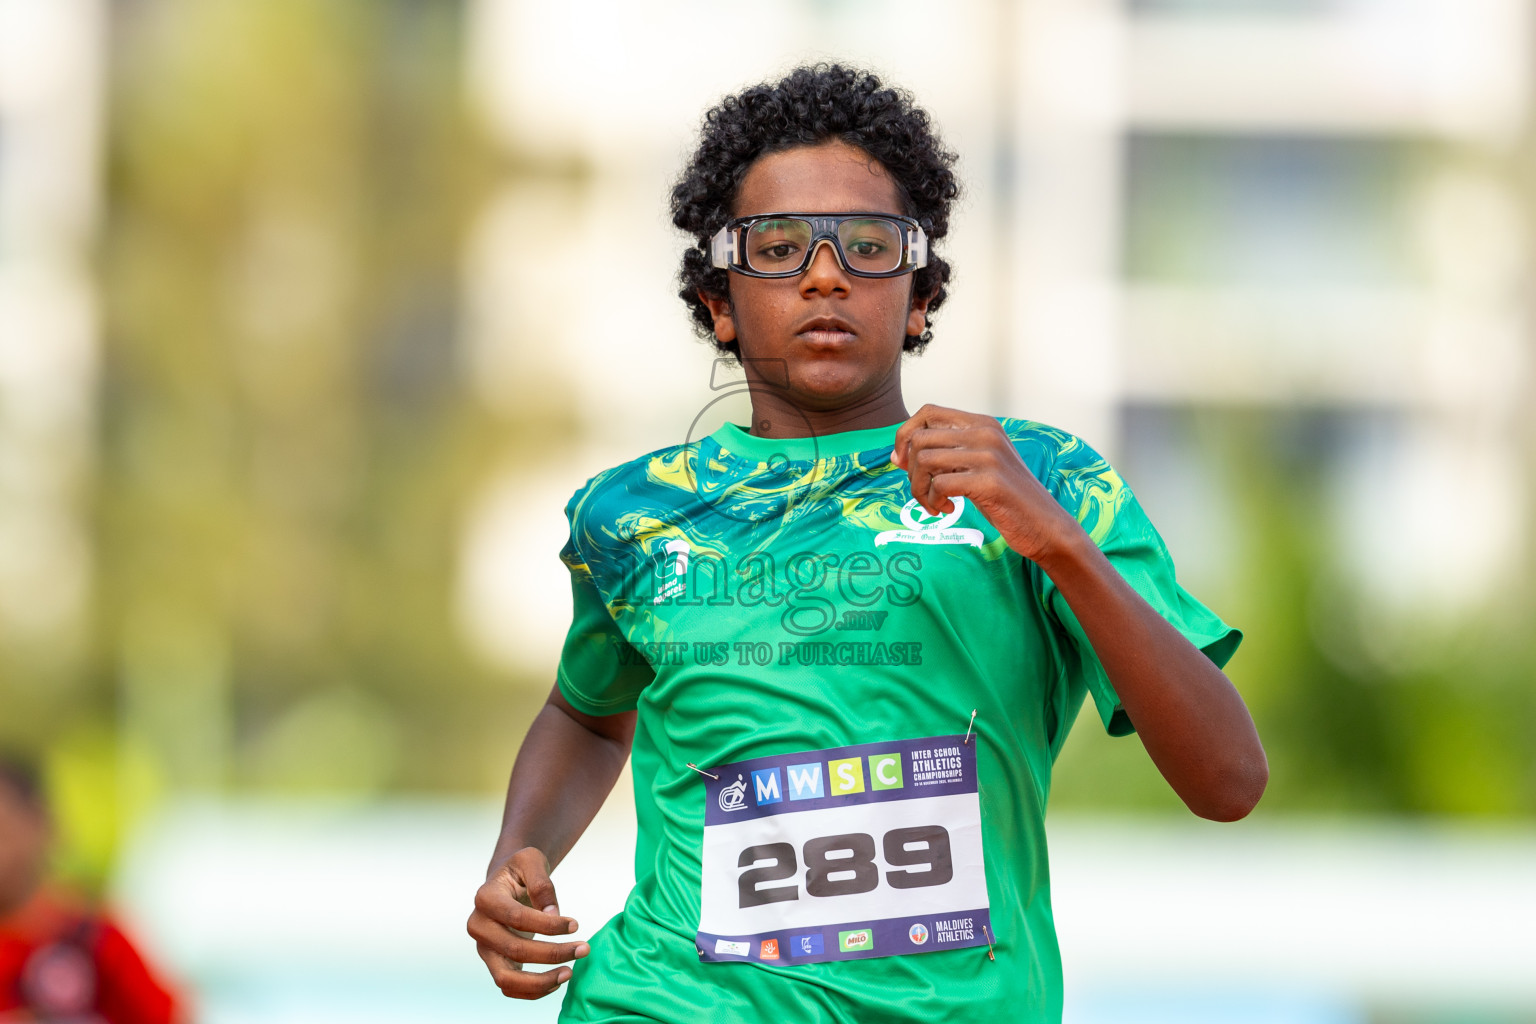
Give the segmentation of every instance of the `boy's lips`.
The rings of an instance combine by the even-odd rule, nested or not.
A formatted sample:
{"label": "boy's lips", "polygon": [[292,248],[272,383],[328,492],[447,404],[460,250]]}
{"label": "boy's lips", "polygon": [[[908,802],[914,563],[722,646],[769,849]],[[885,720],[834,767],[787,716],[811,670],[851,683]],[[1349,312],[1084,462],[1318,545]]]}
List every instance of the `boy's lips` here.
{"label": "boy's lips", "polygon": [[840,345],[855,340],[857,335],[853,327],[844,320],[834,317],[819,317],[808,321],[797,330],[797,336],[817,345]]}

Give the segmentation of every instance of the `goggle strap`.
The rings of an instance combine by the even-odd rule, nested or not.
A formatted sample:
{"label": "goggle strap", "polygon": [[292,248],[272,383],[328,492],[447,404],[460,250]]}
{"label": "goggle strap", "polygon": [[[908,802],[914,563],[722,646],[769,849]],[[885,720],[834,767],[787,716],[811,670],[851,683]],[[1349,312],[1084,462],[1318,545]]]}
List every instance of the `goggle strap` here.
{"label": "goggle strap", "polygon": [[719,230],[713,237],[711,241],[711,262],[714,267],[723,269],[728,268],[736,262],[738,257],[738,248],[739,228],[732,228],[728,226]]}

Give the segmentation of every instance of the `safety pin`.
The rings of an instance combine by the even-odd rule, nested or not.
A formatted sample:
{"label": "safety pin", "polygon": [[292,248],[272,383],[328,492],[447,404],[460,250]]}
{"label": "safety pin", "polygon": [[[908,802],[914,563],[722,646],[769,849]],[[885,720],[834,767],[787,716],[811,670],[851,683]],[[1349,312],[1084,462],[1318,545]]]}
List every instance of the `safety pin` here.
{"label": "safety pin", "polygon": [[977,710],[973,709],[971,713],[970,720],[965,738],[963,741],[963,745],[968,744],[971,736],[975,718],[977,715]]}
{"label": "safety pin", "polygon": [[984,923],[983,928],[984,934],[986,937],[989,949],[988,955],[990,960],[995,962],[995,956],[993,950],[993,942],[988,927]]}
{"label": "safety pin", "polygon": [[692,763],[687,763],[687,767],[702,775],[706,776],[717,781],[719,780],[719,776],[698,767]]}

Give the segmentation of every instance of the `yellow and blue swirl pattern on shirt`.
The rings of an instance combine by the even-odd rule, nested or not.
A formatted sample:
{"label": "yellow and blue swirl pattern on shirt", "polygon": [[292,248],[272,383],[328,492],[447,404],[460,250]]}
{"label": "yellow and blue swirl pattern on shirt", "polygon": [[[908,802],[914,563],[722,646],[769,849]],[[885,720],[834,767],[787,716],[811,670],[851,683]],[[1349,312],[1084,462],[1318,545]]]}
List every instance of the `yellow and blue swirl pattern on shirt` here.
{"label": "yellow and blue swirl pattern on shirt", "polygon": [[[1060,965],[1050,907],[1043,823],[1052,765],[1085,696],[1091,694],[1105,728],[1118,735],[1132,728],[1071,609],[1039,567],[1015,554],[972,504],[938,520],[913,507],[907,474],[890,461],[896,425],[813,438],[764,439],[729,424],[697,443],[669,447],[596,475],[567,504],[571,533],[561,556],[571,571],[574,613],[558,670],[559,689],[572,705],[592,715],[638,710],[633,759],[637,816],[636,885],[624,912],[593,938],[591,956],[577,963],[561,1019],[696,1021],[705,1006],[710,1020],[934,1020],[964,1017],[1055,1024],[1061,1016]],[[701,777],[687,767],[964,731],[973,708],[986,868],[998,962],[970,949],[830,963],[701,963],[693,942],[700,911]],[[999,418],[1022,460],[1144,598],[1221,665],[1241,637],[1179,586],[1166,549],[1125,482],[1097,452],[1071,434],[1030,421]]]}

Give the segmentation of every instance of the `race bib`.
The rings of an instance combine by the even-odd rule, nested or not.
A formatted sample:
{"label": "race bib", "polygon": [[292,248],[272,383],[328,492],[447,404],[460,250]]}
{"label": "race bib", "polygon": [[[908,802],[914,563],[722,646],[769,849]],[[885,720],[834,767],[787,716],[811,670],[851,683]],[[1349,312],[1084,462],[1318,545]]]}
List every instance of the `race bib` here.
{"label": "race bib", "polygon": [[958,735],[860,745],[759,758],[710,769],[719,779],[704,778],[706,809],[702,856],[701,916],[696,942],[703,960],[717,962],[753,960],[792,964],[877,957],[986,945],[990,924],[980,821],[974,746]]}

